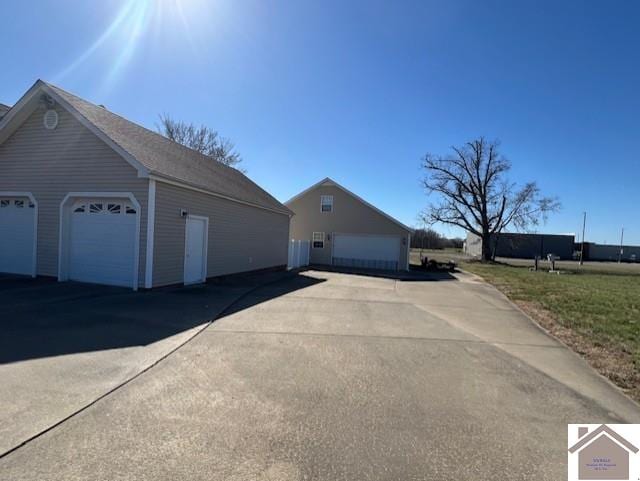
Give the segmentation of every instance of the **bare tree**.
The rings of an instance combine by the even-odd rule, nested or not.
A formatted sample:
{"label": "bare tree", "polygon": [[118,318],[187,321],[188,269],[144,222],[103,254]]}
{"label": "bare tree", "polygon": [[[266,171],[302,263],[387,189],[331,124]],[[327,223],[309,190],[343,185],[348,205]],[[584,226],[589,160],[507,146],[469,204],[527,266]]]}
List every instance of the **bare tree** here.
{"label": "bare tree", "polygon": [[414,248],[439,249],[444,248],[445,244],[447,240],[441,235],[433,229],[415,229],[411,236],[411,247]]}
{"label": "bare tree", "polygon": [[159,116],[160,118],[160,123],[157,127],[158,132],[168,138],[187,147],[191,148],[221,163],[239,170],[244,173],[245,171],[237,165],[243,161],[239,153],[235,151],[235,146],[229,139],[221,137],[218,132],[202,124],[199,128],[192,123],[188,124],[184,122],[175,120],[165,114]]}
{"label": "bare tree", "polygon": [[481,137],[458,147],[452,147],[453,153],[448,156],[436,156],[428,153],[424,158],[422,165],[426,172],[423,184],[428,194],[437,194],[438,201],[430,205],[422,214],[424,221],[429,224],[440,223],[457,226],[482,238],[482,261],[492,260],[491,243],[491,236],[500,234],[509,225],[517,230],[524,231],[546,220],[549,213],[559,210],[560,204],[556,198],[540,196],[540,190],[535,182],[529,182],[520,187],[508,180],[507,176],[512,164],[499,153],[499,141],[486,141]]}
{"label": "bare tree", "polygon": [[411,248],[441,249],[450,248],[462,248],[463,240],[459,238],[448,238],[430,228],[416,228],[411,235]]}

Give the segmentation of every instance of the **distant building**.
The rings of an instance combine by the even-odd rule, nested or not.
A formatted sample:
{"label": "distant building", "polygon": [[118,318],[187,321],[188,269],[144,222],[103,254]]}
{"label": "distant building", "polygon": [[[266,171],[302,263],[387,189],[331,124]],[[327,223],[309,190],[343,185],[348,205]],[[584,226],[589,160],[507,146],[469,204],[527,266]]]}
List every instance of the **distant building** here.
{"label": "distant building", "polygon": [[310,241],[310,264],[344,267],[367,268],[391,270],[409,270],[410,238],[413,230],[382,211],[331,179],[325,178],[292,198],[284,204],[296,214],[291,218],[290,229],[290,236],[292,240]]}
{"label": "distant building", "polygon": [[[632,246],[626,245],[621,247],[620,245],[600,244],[586,242],[584,245],[584,260],[595,261],[611,261],[616,262],[619,260],[625,262],[640,262],[640,246]],[[576,246],[576,251],[580,252],[581,246],[579,242]]]}
{"label": "distant building", "polygon": [[[548,254],[552,254],[561,259],[572,259],[574,250],[575,235],[536,234],[516,233],[502,233],[499,235],[491,235],[491,247],[496,257],[517,258],[533,258],[537,256],[545,259]],[[482,239],[474,234],[468,233],[464,248],[464,252],[471,256],[480,257],[482,253]]]}

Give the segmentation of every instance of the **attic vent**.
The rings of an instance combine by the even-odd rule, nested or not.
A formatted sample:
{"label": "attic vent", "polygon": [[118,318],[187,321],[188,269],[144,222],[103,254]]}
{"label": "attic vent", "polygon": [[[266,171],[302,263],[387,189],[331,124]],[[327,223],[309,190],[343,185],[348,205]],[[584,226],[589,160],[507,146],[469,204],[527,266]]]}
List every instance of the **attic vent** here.
{"label": "attic vent", "polygon": [[50,109],[45,112],[43,120],[44,120],[44,127],[49,130],[54,130],[57,126],[59,117],[57,111]]}

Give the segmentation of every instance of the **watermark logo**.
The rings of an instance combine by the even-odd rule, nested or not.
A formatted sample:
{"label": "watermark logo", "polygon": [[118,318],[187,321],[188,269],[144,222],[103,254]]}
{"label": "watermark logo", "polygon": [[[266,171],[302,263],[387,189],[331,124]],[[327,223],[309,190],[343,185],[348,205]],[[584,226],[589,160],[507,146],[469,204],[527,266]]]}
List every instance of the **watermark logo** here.
{"label": "watermark logo", "polygon": [[640,425],[636,424],[605,425],[581,424],[568,424],[568,481],[596,480],[600,481],[609,480],[640,481],[640,460],[638,455],[640,443]]}

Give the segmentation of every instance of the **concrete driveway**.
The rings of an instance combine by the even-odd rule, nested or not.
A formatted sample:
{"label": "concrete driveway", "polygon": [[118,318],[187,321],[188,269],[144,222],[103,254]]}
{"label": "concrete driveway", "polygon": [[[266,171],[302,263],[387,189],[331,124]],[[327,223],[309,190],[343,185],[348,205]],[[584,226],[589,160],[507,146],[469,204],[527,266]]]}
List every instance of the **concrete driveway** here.
{"label": "concrete driveway", "polygon": [[251,292],[223,317],[151,369],[68,420],[0,459],[2,479],[219,480],[332,480],[465,479],[558,480],[566,477],[566,423],[640,422],[640,409],[569,351],[544,334],[494,289],[467,275],[440,277],[438,281],[398,281],[393,279],[312,271]]}
{"label": "concrete driveway", "polygon": [[259,275],[235,277],[201,286],[164,288],[150,292],[134,292],[129,289],[74,283],[60,283],[50,280],[0,275],[0,305],[2,309],[0,319],[0,407],[0,455],[17,446],[81,409],[146,369],[197,333],[234,301],[256,286],[283,277],[281,272]]}

